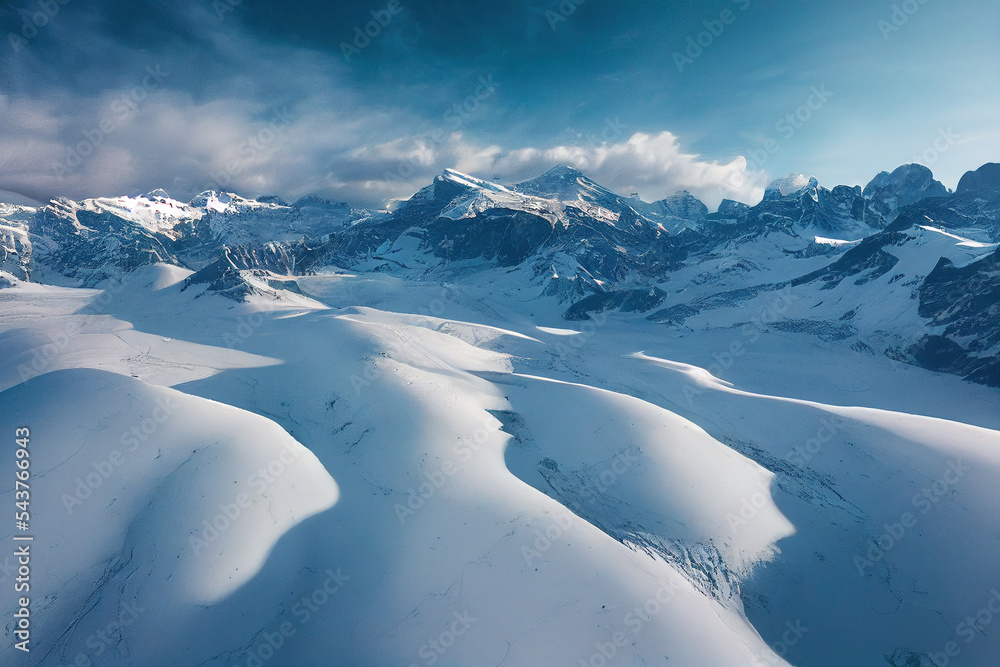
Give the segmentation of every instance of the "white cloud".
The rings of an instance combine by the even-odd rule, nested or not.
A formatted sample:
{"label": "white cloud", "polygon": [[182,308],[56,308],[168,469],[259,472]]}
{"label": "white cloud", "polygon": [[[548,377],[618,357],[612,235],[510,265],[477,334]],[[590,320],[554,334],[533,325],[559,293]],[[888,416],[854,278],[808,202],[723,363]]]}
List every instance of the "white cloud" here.
{"label": "white cloud", "polygon": [[[206,64],[215,94],[184,92],[187,54],[161,53],[164,76],[151,82],[145,63],[117,72],[115,88],[66,90],[40,88],[30,96],[0,96],[0,189],[43,201],[59,195],[74,198],[135,194],[162,187],[177,198],[188,198],[206,189],[227,189],[247,195],[276,194],[290,200],[312,192],[365,206],[380,206],[395,198],[407,198],[447,167],[506,182],[535,177],[556,164],[571,164],[607,187],[626,195],[636,191],[649,202],[685,188],[714,208],[724,196],[752,203],[762,197],[764,175],[747,171],[745,160],[722,164],[683,151],[677,137],[670,132],[638,133],[610,141],[588,142],[585,138],[554,146],[503,146],[477,140],[468,129],[466,115],[422,113],[419,99],[409,109],[377,107],[365,102],[345,75],[344,65],[317,51],[264,46],[237,32],[223,37],[206,30],[204,35],[223,56]],[[239,59],[241,70],[254,71],[252,86],[240,72],[211,69],[228,58]],[[101,46],[125,60],[124,50],[112,43]],[[480,103],[493,104],[492,88]],[[417,135],[420,128],[446,128]]]}
{"label": "white cloud", "polygon": [[65,103],[0,99],[6,123],[0,128],[0,188],[41,200],[61,195],[75,198],[134,193],[162,187],[178,197],[189,197],[205,189],[227,189],[247,194],[277,194],[290,199],[314,192],[362,205],[378,206],[393,198],[407,198],[447,167],[508,182],[534,177],[557,164],[570,164],[608,188],[626,195],[636,191],[649,202],[685,188],[713,207],[725,197],[751,202],[761,199],[764,175],[748,171],[742,158],[724,165],[683,151],[673,133],[637,133],[619,142],[506,149],[498,145],[479,143],[458,131],[399,137],[373,144],[370,139],[419,122],[400,113],[333,112],[329,100],[339,92],[329,87],[290,107],[226,98],[197,104],[187,95],[166,89],[150,91],[139,104],[127,110],[120,104],[123,91],[107,91],[89,99],[75,99],[69,114]]}
{"label": "white cloud", "polygon": [[[495,145],[478,145],[457,132],[436,137],[402,138],[353,150],[346,157],[337,185],[346,189],[362,188],[370,194],[386,198],[408,196],[443,170],[450,167],[488,179],[496,177],[506,182],[531,178],[558,164],[567,164],[577,168],[602,185],[625,195],[637,192],[647,201],[657,200],[680,190],[688,190],[714,208],[724,197],[754,203],[761,199],[766,179],[762,172],[748,170],[746,161],[742,157],[726,164],[702,159],[696,155],[683,152],[676,136],[669,132],[655,134],[637,133],[622,142],[555,146],[546,148],[526,147],[507,150]],[[363,181],[351,181],[352,165],[365,175]]]}

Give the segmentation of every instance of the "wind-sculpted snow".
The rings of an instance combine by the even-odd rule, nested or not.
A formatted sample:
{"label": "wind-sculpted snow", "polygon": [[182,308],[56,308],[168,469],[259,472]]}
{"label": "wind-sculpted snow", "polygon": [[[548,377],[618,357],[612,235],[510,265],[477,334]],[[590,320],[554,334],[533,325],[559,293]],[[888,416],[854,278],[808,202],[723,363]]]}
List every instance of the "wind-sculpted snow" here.
{"label": "wind-sculpted snow", "polygon": [[[719,328],[697,336],[663,336],[662,325],[604,318],[566,328],[555,299],[526,319],[519,303],[376,276],[318,275],[300,279],[314,299],[252,295],[238,304],[184,281],[189,273],[162,266],[130,276],[115,294],[17,283],[0,291],[4,428],[30,423],[37,453],[38,537],[54,547],[39,556],[35,646],[41,664],[66,664],[80,656],[109,664],[429,664],[588,664],[595,654],[616,665],[668,658],[677,664],[804,665],[870,664],[900,656],[934,656],[950,641],[964,642],[963,618],[986,605],[1000,544],[988,537],[1000,470],[995,391],[837,348],[816,348],[809,335]],[[999,647],[986,635],[961,648],[970,664],[980,664]],[[34,665],[6,648],[5,663]]]}
{"label": "wind-sculpted snow", "polygon": [[[211,647],[211,636],[185,637],[181,630],[195,608],[218,604],[255,577],[282,536],[306,518],[335,504],[338,486],[310,452],[269,419],[114,373],[82,369],[50,372],[0,394],[5,422],[33,425],[32,434],[38,443],[32,463],[36,480],[32,496],[39,529],[32,566],[37,573],[30,592],[36,602],[36,643],[30,664],[67,664],[87,655],[116,664],[163,664],[182,641]],[[110,620],[124,613],[136,617],[118,633],[105,633]],[[4,646],[4,664],[24,664],[10,645]],[[13,478],[9,461],[3,471]]]}
{"label": "wind-sculpted snow", "polygon": [[[286,622],[293,631],[281,647],[280,664],[422,664],[433,649],[429,643],[460,617],[469,636],[447,648],[448,662],[558,662],[589,658],[609,641],[621,660],[660,655],[684,662],[782,664],[742,617],[737,602],[705,587],[708,581],[729,581],[710,568],[722,558],[708,543],[727,523],[680,485],[689,473],[712,479],[697,445],[676,445],[642,457],[630,472],[651,476],[648,491],[624,500],[690,527],[679,534],[650,523],[651,535],[677,546],[666,554],[704,552],[697,580],[679,563],[638,548],[643,535],[599,528],[508,473],[503,454],[510,438],[489,410],[512,410],[501,384],[477,377],[481,372],[511,376],[508,356],[479,346],[511,340],[539,346],[536,336],[483,330],[482,325],[361,309],[266,310],[247,304],[231,313],[217,295],[197,296],[176,280],[137,299],[114,300],[104,307],[160,341],[155,347],[134,336],[128,349],[117,346],[122,329],[91,321],[64,347],[68,356],[79,338],[89,338],[90,354],[70,357],[81,370],[49,370],[0,393],[6,419],[33,424],[38,446],[52,449],[36,465],[46,470],[37,492],[50,498],[47,529],[59,548],[35,566],[62,583],[42,591],[35,645],[45,664],[60,664],[83,654],[121,664],[246,664]],[[212,376],[191,365],[191,351],[227,340],[243,323],[253,329],[227,353],[231,363]],[[18,314],[44,302],[45,290],[24,293],[6,289],[3,327],[18,327]],[[768,478],[754,465],[715,442],[710,455],[747,472],[746,489]],[[725,565],[745,571],[775,539],[763,533]],[[699,431],[656,407],[641,410],[683,440]],[[130,614],[106,645],[100,634],[127,600]],[[143,378],[161,378],[164,363],[180,366],[169,381],[178,391],[150,385]],[[32,359],[30,337],[9,364]],[[673,475],[666,495],[655,490],[664,475]],[[326,601],[307,614],[300,599]],[[71,299],[75,290],[59,290],[49,297]],[[663,448],[651,432],[646,448]],[[608,439],[583,458],[600,455]],[[663,465],[672,460],[684,466],[672,471]],[[52,369],[70,363],[57,355]]]}
{"label": "wind-sculpted snow", "polygon": [[[2,648],[3,664],[243,665],[650,664],[830,667],[848,665],[989,664],[1000,652],[991,623],[1000,545],[992,519],[1000,497],[1000,420],[996,385],[997,196],[988,185],[940,197],[918,168],[879,179],[881,195],[917,199],[873,225],[873,194],[792,177],[754,208],[729,204],[708,216],[683,193],[658,208],[699,218],[670,230],[651,205],[611,195],[571,170],[556,170],[529,185],[501,186],[450,170],[395,211],[366,217],[315,198],[294,203],[211,193],[182,205],[155,191],[144,197],[0,208],[0,430],[31,427],[33,477],[32,654]],[[0,461],[0,497],[13,502],[14,457]],[[17,603],[5,592],[1,605],[10,620]],[[14,571],[0,554],[0,577]]]}

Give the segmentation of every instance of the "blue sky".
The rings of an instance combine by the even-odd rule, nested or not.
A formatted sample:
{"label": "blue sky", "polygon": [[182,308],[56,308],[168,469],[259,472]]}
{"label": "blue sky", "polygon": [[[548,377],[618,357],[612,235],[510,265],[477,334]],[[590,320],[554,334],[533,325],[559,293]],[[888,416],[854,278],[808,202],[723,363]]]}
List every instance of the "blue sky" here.
{"label": "blue sky", "polygon": [[915,160],[926,164],[952,189],[964,172],[1000,158],[1000,6],[993,0],[820,1],[746,0],[612,2],[607,0],[299,2],[266,0],[34,1],[0,5],[0,189],[33,199],[135,194],[159,187],[184,200],[207,188],[294,198],[312,192],[372,207],[411,194],[447,166],[506,182],[534,176],[557,163],[571,163],[613,189],[653,199],[687,188],[714,207],[723,196],[753,202],[768,180],[794,171],[816,176],[824,185],[864,184],[878,172]]}

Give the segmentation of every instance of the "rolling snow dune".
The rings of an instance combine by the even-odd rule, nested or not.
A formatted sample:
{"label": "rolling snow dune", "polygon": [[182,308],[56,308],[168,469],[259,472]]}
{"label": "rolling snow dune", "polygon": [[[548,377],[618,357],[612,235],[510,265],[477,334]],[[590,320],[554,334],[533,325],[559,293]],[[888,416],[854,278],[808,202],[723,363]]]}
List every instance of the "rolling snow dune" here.
{"label": "rolling snow dune", "polygon": [[[171,645],[162,643],[171,633],[158,633],[156,627],[184,617],[192,607],[210,605],[230,595],[256,574],[281,536],[304,519],[337,503],[338,486],[313,455],[273,422],[235,408],[107,372],[83,369],[49,372],[0,394],[5,418],[16,424],[32,424],[35,531],[32,592],[39,618],[36,651],[48,663],[73,662],[79,654],[107,655],[141,664],[162,660]],[[129,626],[107,642],[93,638],[124,610],[142,610]],[[3,463],[4,473],[13,478],[13,457]],[[19,654],[6,647],[8,665]],[[2,495],[12,502],[10,490]]]}
{"label": "rolling snow dune", "polygon": [[[951,640],[961,643],[961,664],[987,665],[1000,648],[988,627],[967,642],[958,625],[985,605],[996,582],[1000,534],[991,518],[1000,499],[1000,433],[995,390],[863,358],[784,332],[764,332],[741,353],[724,357],[739,328],[681,337],[653,324],[616,323],[570,330],[538,304],[537,318],[472,293],[442,299],[440,286],[410,286],[379,276],[317,275],[301,281],[307,294],[237,304],[183,283],[184,272],[157,267],[127,277],[132,287],[98,304],[100,292],[24,285],[0,290],[0,411],[4,433],[27,424],[33,431],[33,651],[28,658],[7,645],[0,652],[4,664],[72,664],[80,655],[99,664],[188,665],[615,665],[808,666],[885,664],[922,667]],[[13,457],[5,458],[0,475],[12,479]],[[8,620],[15,603],[6,591],[1,599]],[[12,488],[0,485],[0,500],[13,503]],[[959,549],[976,534],[976,552]]]}

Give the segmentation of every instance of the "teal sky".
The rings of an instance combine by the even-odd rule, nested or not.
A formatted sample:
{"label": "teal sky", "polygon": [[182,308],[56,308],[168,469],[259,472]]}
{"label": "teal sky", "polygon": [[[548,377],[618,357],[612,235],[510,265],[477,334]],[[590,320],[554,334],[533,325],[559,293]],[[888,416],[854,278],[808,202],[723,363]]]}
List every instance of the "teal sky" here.
{"label": "teal sky", "polygon": [[[825,185],[864,184],[879,171],[917,160],[953,189],[964,172],[1000,158],[1000,4],[990,0],[910,0],[906,2],[749,0],[611,2],[606,0],[459,2],[276,2],[265,0],[202,0],[127,2],[116,0],[65,4],[34,33],[29,26],[35,4],[0,4],[0,189],[35,199],[133,194],[161,186],[180,199],[209,188],[293,198],[309,191],[373,207],[409,195],[447,166],[506,181],[530,177],[559,162],[571,163],[610,187],[654,199],[686,187],[713,206],[724,196],[753,202],[769,179],[795,172],[814,175]],[[146,67],[167,74],[150,81]],[[367,27],[371,43],[356,37]]]}

